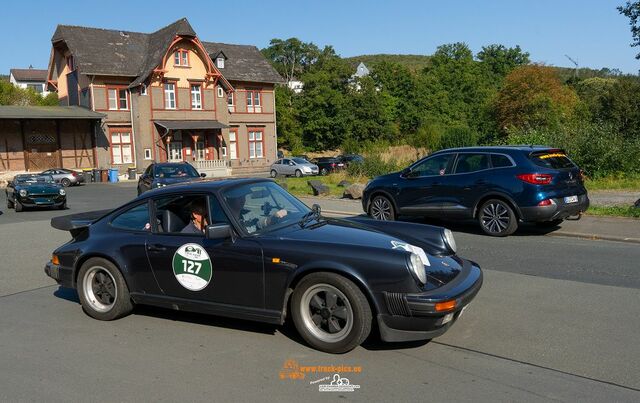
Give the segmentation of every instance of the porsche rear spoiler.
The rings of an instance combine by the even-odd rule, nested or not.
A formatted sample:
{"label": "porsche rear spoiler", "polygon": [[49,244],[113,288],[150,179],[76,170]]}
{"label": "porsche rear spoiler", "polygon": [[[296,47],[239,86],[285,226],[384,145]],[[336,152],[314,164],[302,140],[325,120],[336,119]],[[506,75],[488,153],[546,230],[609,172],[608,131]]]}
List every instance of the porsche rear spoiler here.
{"label": "porsche rear spoiler", "polygon": [[88,227],[94,222],[114,210],[108,209],[110,210],[102,210],[79,213],[55,217],[51,219],[51,225],[53,228],[65,231],[69,231],[73,237],[77,236],[83,230]]}

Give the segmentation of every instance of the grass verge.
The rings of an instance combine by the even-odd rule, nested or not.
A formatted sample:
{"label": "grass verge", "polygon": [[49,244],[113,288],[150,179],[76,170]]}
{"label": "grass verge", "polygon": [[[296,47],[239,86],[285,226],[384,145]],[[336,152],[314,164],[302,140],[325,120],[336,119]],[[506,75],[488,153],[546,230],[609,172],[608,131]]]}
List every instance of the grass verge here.
{"label": "grass verge", "polygon": [[611,176],[595,179],[586,179],[585,185],[589,191],[598,190],[640,190],[640,176],[631,175],[633,176]]}
{"label": "grass verge", "polygon": [[298,178],[293,177],[285,178],[278,178],[275,180],[279,183],[286,183],[289,192],[296,196],[313,196],[312,188],[306,183],[311,180],[319,180],[325,185],[329,187],[331,197],[342,197],[345,187],[339,187],[338,185],[342,180],[346,180],[352,183],[359,183],[366,184],[369,179],[365,177],[353,177],[344,172],[338,172],[323,176],[314,176]]}
{"label": "grass verge", "polygon": [[598,206],[590,206],[587,212],[588,215],[599,216],[632,217],[630,218],[640,218],[640,208],[629,207],[615,206],[608,207]]}

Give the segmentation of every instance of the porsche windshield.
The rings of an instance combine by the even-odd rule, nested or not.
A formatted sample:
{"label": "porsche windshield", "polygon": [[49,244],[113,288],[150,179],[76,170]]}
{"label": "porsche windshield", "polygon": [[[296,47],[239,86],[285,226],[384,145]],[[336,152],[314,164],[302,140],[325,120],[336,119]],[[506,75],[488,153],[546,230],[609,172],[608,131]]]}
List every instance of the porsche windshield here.
{"label": "porsche windshield", "polygon": [[310,211],[308,207],[287,192],[278,185],[272,182],[260,182],[237,186],[223,192],[223,199],[228,206],[234,218],[248,234],[259,234],[299,222],[306,213]]}
{"label": "porsche windshield", "polygon": [[25,185],[36,184],[51,184],[56,183],[51,175],[25,175],[23,176],[16,176],[15,180],[17,184]]}

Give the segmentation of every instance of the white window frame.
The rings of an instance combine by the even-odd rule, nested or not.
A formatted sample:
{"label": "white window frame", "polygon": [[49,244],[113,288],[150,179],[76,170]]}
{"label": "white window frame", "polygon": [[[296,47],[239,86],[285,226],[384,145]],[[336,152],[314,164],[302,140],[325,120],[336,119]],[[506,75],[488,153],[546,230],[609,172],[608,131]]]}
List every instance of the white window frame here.
{"label": "white window frame", "polygon": [[229,133],[229,151],[230,159],[234,160],[238,159],[237,146],[237,129],[235,130],[230,130]]}
{"label": "white window frame", "polygon": [[175,66],[188,67],[189,65],[189,61],[188,50],[182,49],[177,49],[174,53],[174,64]]}
{"label": "white window frame", "polygon": [[[131,132],[118,131],[114,131],[110,133],[110,143],[112,150],[112,164],[114,165],[133,164],[133,141]],[[125,159],[125,148],[129,150],[129,151]],[[123,137],[126,135],[128,137],[128,141],[124,141]]]}
{"label": "white window frame", "polygon": [[221,57],[217,57],[216,61],[216,65],[218,69],[219,68],[223,69],[225,64],[225,60],[224,57],[220,56]]}
{"label": "white window frame", "polygon": [[[251,130],[248,132],[249,152],[249,159],[255,159],[264,158],[264,136],[262,130]],[[260,143],[260,147],[256,146]],[[258,154],[258,150],[260,151]]]}
{"label": "white window frame", "polygon": [[224,92],[223,88],[219,86],[220,87],[217,87],[218,96],[219,98],[223,98],[224,96]]}
{"label": "white window frame", "polygon": [[152,149],[150,148],[145,148],[144,151],[144,159],[147,160],[152,160]]}
{"label": "white window frame", "polygon": [[[164,85],[164,103],[165,109],[175,110],[177,105],[176,94],[176,83],[172,82],[165,82]],[[171,89],[167,88],[171,85]]]}
{"label": "white window frame", "polygon": [[[192,84],[190,85],[191,91],[191,108],[195,110],[202,110],[202,86],[199,84]],[[197,91],[193,89],[197,87]]]}
{"label": "white window frame", "polygon": [[[235,112],[235,93],[233,92],[229,92],[227,95],[227,107],[229,112]],[[229,100],[231,100],[231,103],[229,103]]]}
{"label": "white window frame", "polygon": [[246,90],[247,106],[247,112],[252,113],[262,113],[261,104],[261,94],[259,90]]}
{"label": "white window frame", "polygon": [[145,96],[147,95],[147,86],[146,84],[142,84],[141,87],[140,91],[140,95]]}
{"label": "white window frame", "polygon": [[[112,110],[116,111],[121,110],[129,110],[129,97],[126,89],[117,87],[107,87],[107,92],[108,110]],[[124,99],[125,103],[125,107],[121,107],[120,102]],[[121,97],[121,92],[124,92],[124,98]],[[115,101],[115,105],[111,103]],[[115,94],[112,93],[115,92]]]}

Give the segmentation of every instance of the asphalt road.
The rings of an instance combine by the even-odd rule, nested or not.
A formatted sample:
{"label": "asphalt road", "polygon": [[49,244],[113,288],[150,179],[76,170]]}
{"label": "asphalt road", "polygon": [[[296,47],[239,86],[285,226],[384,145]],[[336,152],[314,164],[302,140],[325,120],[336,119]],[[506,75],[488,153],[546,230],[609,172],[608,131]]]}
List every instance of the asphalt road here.
{"label": "asphalt road", "polygon": [[[428,343],[408,344],[384,344],[372,337],[364,346],[341,356],[324,354],[306,347],[290,324],[280,327],[138,306],[134,314],[115,322],[99,322],[82,313],[75,292],[57,287],[41,270],[53,249],[70,238],[67,233],[50,228],[48,221],[60,211],[34,211],[19,213],[6,209],[2,191],[0,227],[0,401],[134,401],[249,401],[301,399],[318,402],[337,397],[361,401],[640,401],[640,349],[636,340],[640,329],[640,249],[637,244],[596,241],[524,233],[504,239],[493,239],[478,234],[468,226],[454,227],[460,255],[479,262],[486,272],[483,290],[447,334]],[[69,189],[69,213],[113,207],[136,196],[132,184],[93,184]],[[284,364],[291,359],[303,366],[359,366],[362,372],[339,372],[360,388],[352,392],[319,392],[319,385],[328,384],[335,371],[331,368],[320,368],[301,379],[280,379]]]}

